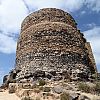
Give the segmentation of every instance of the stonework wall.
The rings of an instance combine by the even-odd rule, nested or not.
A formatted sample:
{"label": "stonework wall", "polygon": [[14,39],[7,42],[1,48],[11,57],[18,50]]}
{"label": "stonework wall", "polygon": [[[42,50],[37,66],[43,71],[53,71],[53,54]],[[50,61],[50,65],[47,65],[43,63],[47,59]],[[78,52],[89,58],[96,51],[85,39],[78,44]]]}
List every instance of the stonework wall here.
{"label": "stonework wall", "polygon": [[[57,76],[61,77],[64,72],[67,72],[73,80],[75,78],[81,78],[83,74],[84,76],[84,78],[88,78],[90,74],[95,72],[95,69],[93,60],[91,60],[90,61],[88,51],[87,53],[86,41],[82,34],[77,29],[76,23],[74,19],[71,16],[71,15],[61,10],[53,8],[46,8],[48,9],[43,9],[33,13],[26,17],[22,24],[21,31],[21,33],[17,44],[16,59],[16,70],[20,70],[17,74],[16,79],[30,78],[30,77],[34,79],[36,76],[38,77],[52,78],[50,77],[57,78]],[[52,75],[51,72],[55,72],[55,75]],[[38,70],[39,75],[35,74],[37,73]],[[93,58],[93,54],[91,57],[92,58]],[[93,65],[91,64],[92,62],[93,64]],[[91,69],[92,67],[92,71]]]}
{"label": "stonework wall", "polygon": [[61,22],[65,23],[74,27],[76,27],[76,25],[75,21],[70,14],[61,10],[53,8],[51,9],[52,8],[48,8],[46,9],[42,9],[31,14],[25,18],[21,26],[21,29],[22,31],[34,24],[35,25],[42,22],[44,23],[45,21],[50,22],[59,22],[63,23]]}

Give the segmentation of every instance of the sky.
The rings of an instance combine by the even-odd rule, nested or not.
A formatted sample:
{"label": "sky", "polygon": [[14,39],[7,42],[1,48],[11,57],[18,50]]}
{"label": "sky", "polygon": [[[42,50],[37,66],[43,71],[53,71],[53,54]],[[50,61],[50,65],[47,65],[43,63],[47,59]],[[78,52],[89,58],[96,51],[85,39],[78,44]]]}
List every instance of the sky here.
{"label": "sky", "polygon": [[58,8],[70,13],[74,18],[76,21],[78,25],[78,29],[80,29],[83,34],[84,32],[84,34],[86,38],[91,44],[92,49],[95,59],[98,70],[99,73],[100,71],[100,32],[100,0],[0,0],[0,85],[2,82],[3,76],[9,73],[9,71],[15,67],[14,65],[15,65],[16,48],[18,37],[19,37],[21,24],[23,20],[28,14],[43,8]]}

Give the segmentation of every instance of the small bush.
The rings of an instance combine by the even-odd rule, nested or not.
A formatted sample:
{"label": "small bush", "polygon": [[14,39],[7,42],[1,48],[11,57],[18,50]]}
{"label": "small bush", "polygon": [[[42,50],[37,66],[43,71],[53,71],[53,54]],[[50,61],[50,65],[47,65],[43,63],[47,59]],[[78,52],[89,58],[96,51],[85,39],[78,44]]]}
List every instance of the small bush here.
{"label": "small bush", "polygon": [[100,94],[100,82],[96,82],[95,84],[94,82],[94,85],[90,87],[90,86],[85,83],[80,83],[78,87],[80,91],[86,92],[89,93],[96,93]]}
{"label": "small bush", "polygon": [[96,82],[95,84],[95,88],[94,86],[95,89],[95,92],[100,93],[100,82]]}
{"label": "small bush", "polygon": [[79,90],[84,92],[89,93],[91,92],[91,90],[90,86],[85,83],[79,83],[79,87],[78,85]]}
{"label": "small bush", "polygon": [[50,92],[51,91],[50,87],[44,87],[43,90],[45,92]]}
{"label": "small bush", "polygon": [[39,86],[44,86],[46,84],[45,80],[39,80]]}
{"label": "small bush", "polygon": [[69,100],[69,94],[67,93],[62,93],[60,96],[60,100]]}

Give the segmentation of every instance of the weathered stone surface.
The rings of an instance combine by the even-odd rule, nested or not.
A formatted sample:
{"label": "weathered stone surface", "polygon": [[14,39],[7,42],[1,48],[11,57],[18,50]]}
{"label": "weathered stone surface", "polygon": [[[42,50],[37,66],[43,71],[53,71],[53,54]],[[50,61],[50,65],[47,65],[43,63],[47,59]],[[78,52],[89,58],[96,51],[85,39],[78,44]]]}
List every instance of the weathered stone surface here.
{"label": "weathered stone surface", "polygon": [[48,21],[55,22],[60,22],[64,23],[69,24],[74,27],[76,27],[76,22],[75,21],[70,14],[61,10],[53,8],[51,9],[52,8],[48,8],[46,9],[42,9],[31,14],[25,18],[21,26],[23,27],[21,27],[22,31],[28,28],[32,25],[45,22],[47,21],[48,23]]}
{"label": "weathered stone surface", "polygon": [[63,92],[63,87],[59,86],[55,86],[53,89],[53,93],[54,92],[59,94]]}
{"label": "weathered stone surface", "polygon": [[[19,82],[23,81],[23,79],[34,81],[34,80],[44,78],[53,79],[57,81],[68,78],[68,79],[76,81],[77,80],[88,80],[90,75],[94,73],[96,73],[96,69],[95,64],[92,53],[92,51],[89,44],[84,37],[84,36],[77,28],[75,20],[73,19],[71,15],[59,9],[51,8],[45,8],[47,9],[42,9],[27,16],[24,20],[21,27],[21,33],[18,40],[16,54],[16,65],[15,69],[11,74],[10,72],[10,77],[13,81],[14,78],[17,82]],[[4,82],[7,80],[5,76],[4,81]]]}
{"label": "weathered stone surface", "polygon": [[9,86],[8,91],[9,89],[9,93],[15,93],[16,89],[17,89],[17,85],[13,83],[10,83]]}
{"label": "weathered stone surface", "polygon": [[32,89],[33,88],[33,84],[28,83],[24,83],[22,86],[23,89]]}
{"label": "weathered stone surface", "polygon": [[34,75],[33,73],[34,77],[45,77],[45,72],[40,70],[36,70],[38,71],[35,71]]}

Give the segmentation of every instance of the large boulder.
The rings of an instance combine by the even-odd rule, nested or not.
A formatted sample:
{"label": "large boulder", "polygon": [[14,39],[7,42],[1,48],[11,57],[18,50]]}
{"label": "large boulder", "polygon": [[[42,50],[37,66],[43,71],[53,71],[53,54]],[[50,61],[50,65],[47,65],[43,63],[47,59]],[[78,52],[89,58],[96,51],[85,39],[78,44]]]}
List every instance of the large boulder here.
{"label": "large boulder", "polygon": [[15,83],[16,81],[16,76],[18,72],[16,70],[12,70],[12,72],[11,70],[9,74],[4,76],[3,79],[3,84],[4,86],[8,86],[10,82],[11,83]]}
{"label": "large boulder", "polygon": [[6,83],[8,80],[8,75],[5,75],[3,78],[3,83]]}
{"label": "large boulder", "polygon": [[59,94],[63,92],[63,87],[59,86],[55,86],[53,89],[53,93],[54,92]]}

